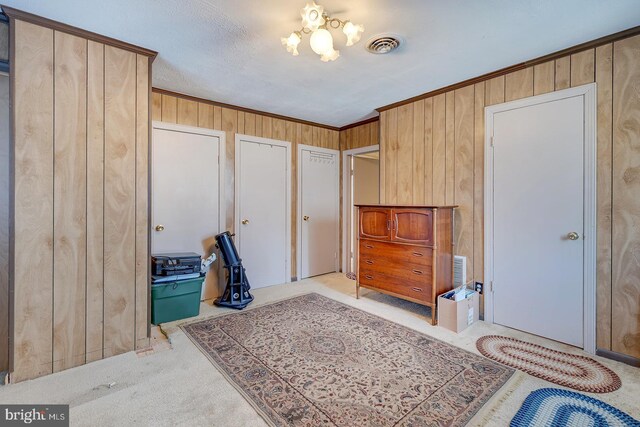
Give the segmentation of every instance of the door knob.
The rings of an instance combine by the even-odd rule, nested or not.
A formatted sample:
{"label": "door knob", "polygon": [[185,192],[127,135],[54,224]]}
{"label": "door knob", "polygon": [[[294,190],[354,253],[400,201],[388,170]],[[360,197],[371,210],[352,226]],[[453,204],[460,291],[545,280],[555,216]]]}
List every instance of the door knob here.
{"label": "door knob", "polygon": [[240,222],[244,225],[246,225],[250,222],[249,221],[248,219],[244,219]]}
{"label": "door knob", "polygon": [[308,221],[309,220],[309,216],[306,216],[306,214],[303,218],[304,221]]}
{"label": "door knob", "polygon": [[567,234],[567,238],[570,240],[578,240],[580,236],[579,235],[577,232],[571,232]]}
{"label": "door knob", "polygon": [[158,232],[160,232],[164,230],[165,229],[164,225],[160,224],[158,225],[156,225],[155,230]]}

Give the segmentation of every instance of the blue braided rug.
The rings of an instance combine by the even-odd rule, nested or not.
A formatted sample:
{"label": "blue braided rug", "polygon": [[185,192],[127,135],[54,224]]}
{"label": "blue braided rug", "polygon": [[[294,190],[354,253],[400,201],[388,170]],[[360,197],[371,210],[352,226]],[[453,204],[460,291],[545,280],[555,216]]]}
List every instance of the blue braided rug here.
{"label": "blue braided rug", "polygon": [[534,391],[527,397],[522,406],[510,423],[510,427],[557,427],[568,426],[591,427],[620,427],[625,426],[640,427],[640,422],[627,414],[601,401],[582,394],[562,389],[548,388],[542,388]]}

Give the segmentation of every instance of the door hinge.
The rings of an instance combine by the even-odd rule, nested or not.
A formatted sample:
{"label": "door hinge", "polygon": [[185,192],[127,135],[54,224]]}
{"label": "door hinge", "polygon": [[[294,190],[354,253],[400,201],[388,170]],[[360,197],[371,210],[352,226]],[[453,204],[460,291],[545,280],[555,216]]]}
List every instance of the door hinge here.
{"label": "door hinge", "polygon": [[489,291],[492,292],[494,292],[494,282],[492,281],[490,281]]}
{"label": "door hinge", "polygon": [[494,145],[494,136],[491,136],[490,139],[490,146],[493,147]]}

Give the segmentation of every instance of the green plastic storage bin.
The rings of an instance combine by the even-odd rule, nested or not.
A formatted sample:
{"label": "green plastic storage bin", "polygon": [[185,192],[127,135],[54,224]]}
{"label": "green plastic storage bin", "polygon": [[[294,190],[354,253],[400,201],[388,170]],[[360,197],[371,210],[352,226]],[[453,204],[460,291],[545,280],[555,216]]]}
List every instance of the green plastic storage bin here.
{"label": "green plastic storage bin", "polygon": [[201,291],[204,280],[204,276],[196,278],[156,284],[153,284],[151,289],[152,299],[152,310],[151,323],[155,325],[195,316],[199,315]]}

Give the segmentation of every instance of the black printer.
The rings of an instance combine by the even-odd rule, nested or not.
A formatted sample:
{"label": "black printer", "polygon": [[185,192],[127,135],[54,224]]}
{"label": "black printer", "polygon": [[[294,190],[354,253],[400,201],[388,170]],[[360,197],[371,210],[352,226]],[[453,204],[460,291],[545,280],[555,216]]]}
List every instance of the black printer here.
{"label": "black printer", "polygon": [[152,276],[177,276],[200,273],[201,269],[201,255],[193,252],[183,252],[179,253],[164,253],[152,254],[151,260]]}

